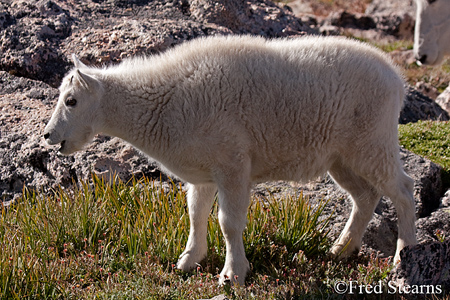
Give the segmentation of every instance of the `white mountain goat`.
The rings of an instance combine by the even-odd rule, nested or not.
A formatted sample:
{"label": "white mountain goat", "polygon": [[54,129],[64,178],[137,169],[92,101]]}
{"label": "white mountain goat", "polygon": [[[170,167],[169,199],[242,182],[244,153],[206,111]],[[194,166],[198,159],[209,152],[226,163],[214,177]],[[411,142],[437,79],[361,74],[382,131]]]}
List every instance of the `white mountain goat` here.
{"label": "white mountain goat", "polygon": [[334,255],[347,255],[359,249],[364,231],[381,196],[386,195],[393,201],[398,213],[398,238],[396,260],[404,246],[416,243],[413,180],[402,170],[397,134],[397,123],[404,96],[403,80],[384,54],[366,44],[342,38],[305,37],[294,39],[268,40],[258,37],[236,36],[202,38],[185,43],[159,55],[127,60],[118,65],[103,69],[87,67],[74,57],[75,68],[63,80],[56,109],[44,132],[47,144],[61,144],[60,152],[65,155],[79,150],[99,132],[122,138],[156,160],[171,173],[190,184],[187,197],[190,220],[190,232],[186,247],[176,266],[184,271],[194,268],[207,254],[207,220],[217,190],[219,202],[218,218],[226,243],[226,261],[220,276],[221,283],[228,279],[243,284],[249,265],[245,255],[242,235],[245,227],[252,183],[273,180],[308,180],[328,171],[337,183],[351,194],[354,204],[349,220],[331,251]]}
{"label": "white mountain goat", "polygon": [[417,11],[416,14],[415,33],[414,42],[414,53],[417,60],[423,64],[436,65],[442,62],[445,55],[450,55],[450,0],[416,0]]}

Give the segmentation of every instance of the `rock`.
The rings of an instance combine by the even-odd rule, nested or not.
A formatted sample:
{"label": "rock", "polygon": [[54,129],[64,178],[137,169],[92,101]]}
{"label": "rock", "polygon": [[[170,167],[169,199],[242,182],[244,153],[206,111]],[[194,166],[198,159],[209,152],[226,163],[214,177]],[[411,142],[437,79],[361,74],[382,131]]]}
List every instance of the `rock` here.
{"label": "rock", "polygon": [[442,167],[434,163],[429,160],[401,148],[401,158],[404,164],[405,171],[415,182],[416,213],[419,218],[425,217],[430,215],[432,211],[436,210],[440,205],[440,199],[444,193],[441,176]]}
{"label": "rock", "polygon": [[415,90],[423,94],[431,99],[436,99],[436,101],[435,101],[439,106],[445,110],[445,107],[440,103],[438,103],[436,98],[437,98],[439,94],[437,88],[436,88],[429,83],[423,82],[424,81],[419,81],[414,85]]}
{"label": "rock", "polygon": [[313,9],[311,5],[312,4],[307,1],[301,0],[297,0],[293,1],[290,1],[288,4],[292,11],[294,15],[300,17],[307,14],[309,15],[313,15],[314,13]]}
{"label": "rock", "polygon": [[302,24],[287,8],[279,6],[270,1],[210,1],[206,0],[124,1],[99,1],[91,0],[79,2],[56,0],[27,1],[21,0],[8,1],[0,0],[0,7],[0,69],[15,75],[43,81],[54,87],[58,86],[63,76],[71,67],[70,57],[73,52],[88,63],[93,64],[121,61],[124,57],[142,54],[153,54],[195,37],[216,34],[244,33],[257,34],[271,37],[303,34],[310,31],[309,27]]}
{"label": "rock", "polygon": [[216,24],[228,28],[234,33],[255,34],[265,36],[282,36],[303,34],[311,31],[309,27],[303,25],[300,20],[296,18],[291,11],[276,5],[272,1],[262,0],[257,3],[250,1],[232,0],[224,1],[200,0],[193,0],[185,2],[190,13],[197,21]]}
{"label": "rock", "polygon": [[414,0],[372,0],[366,9],[365,13],[375,15],[390,15],[395,14],[406,13],[412,16],[416,16],[415,15],[416,8]]}
{"label": "rock", "polygon": [[446,208],[441,208],[433,212],[426,218],[422,218],[417,221],[416,226],[417,224],[418,233],[417,238],[419,243],[427,243],[434,242],[438,241],[443,238],[450,238],[450,208],[448,207]]}
{"label": "rock", "polygon": [[[372,1],[368,6],[364,14],[347,8],[333,11],[324,18],[320,18],[319,24],[317,29],[320,33],[328,35],[345,35],[375,41],[379,44],[387,43],[391,43],[398,39],[409,40],[413,39],[415,20],[415,11],[411,4],[414,0],[386,1],[381,0],[377,1]],[[313,4],[301,1],[301,7],[306,7],[306,4]],[[296,15],[300,17],[304,15],[296,9]]]}
{"label": "rock", "polygon": [[[388,53],[389,55],[397,65],[404,65],[405,63],[408,65],[415,64],[416,60],[414,56],[413,50],[409,50],[395,50]],[[423,93],[423,92],[424,91],[420,90],[419,91]],[[426,95],[430,97],[429,95],[425,94]],[[434,99],[433,97],[430,98]]]}
{"label": "rock", "polygon": [[54,2],[50,1],[39,1],[33,2],[16,0],[8,3],[0,3],[0,11],[4,12],[3,30],[0,31],[0,69],[5,70],[17,75],[35,79],[57,86],[67,70],[68,62],[65,58],[60,47],[61,40],[67,38],[71,33],[72,26],[74,21],[67,10],[63,9]]}
{"label": "rock", "polygon": [[346,28],[351,28],[363,30],[375,29],[377,25],[374,21],[372,17],[367,15],[361,14],[353,14],[346,11],[341,11],[332,13],[327,17],[326,22],[328,22],[334,26]]}
{"label": "rock", "polygon": [[440,294],[445,290],[450,290],[450,239],[448,239],[444,242],[433,242],[425,244],[421,244],[404,248],[400,253],[401,261],[393,272],[393,280],[399,288],[410,287],[415,285],[420,286],[424,286],[428,285],[432,287],[426,287],[427,289],[440,288],[432,294]]}
{"label": "rock", "polygon": [[450,114],[450,86],[446,88],[443,93],[440,94],[436,99],[436,103],[437,103],[446,111]]}
{"label": "rock", "polygon": [[402,124],[406,124],[412,122],[416,122],[419,120],[432,120],[449,121],[449,114],[444,110],[435,102],[431,99],[411,87],[406,87],[406,97],[403,108],[400,114],[399,123]]}
{"label": "rock", "polygon": [[414,0],[392,0],[388,1],[384,0],[375,0],[370,3],[365,12],[365,14],[370,15],[374,20],[377,25],[377,29],[382,31],[389,35],[392,35],[398,38],[412,40],[414,35],[415,15],[415,4]]}

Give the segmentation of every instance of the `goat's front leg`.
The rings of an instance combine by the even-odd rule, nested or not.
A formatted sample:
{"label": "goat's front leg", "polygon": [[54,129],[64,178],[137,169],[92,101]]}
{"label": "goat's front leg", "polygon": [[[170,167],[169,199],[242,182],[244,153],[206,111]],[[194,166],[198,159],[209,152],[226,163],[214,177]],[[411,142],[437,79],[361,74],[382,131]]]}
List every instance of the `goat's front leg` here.
{"label": "goat's front leg", "polygon": [[190,184],[188,188],[187,199],[190,222],[190,231],[185,251],[180,256],[177,264],[177,268],[186,271],[191,270],[205,258],[207,254],[207,224],[209,215],[214,199],[217,188],[215,184],[194,185]]}
{"label": "goat's front leg", "polygon": [[249,270],[249,263],[245,255],[245,251],[243,241],[243,232],[246,226],[247,220],[247,213],[250,199],[250,183],[245,179],[234,178],[233,180],[227,180],[228,184],[219,185],[219,208],[218,215],[219,221],[226,243],[226,255],[224,269],[221,271],[219,283],[223,284],[226,282],[244,284],[246,275]]}

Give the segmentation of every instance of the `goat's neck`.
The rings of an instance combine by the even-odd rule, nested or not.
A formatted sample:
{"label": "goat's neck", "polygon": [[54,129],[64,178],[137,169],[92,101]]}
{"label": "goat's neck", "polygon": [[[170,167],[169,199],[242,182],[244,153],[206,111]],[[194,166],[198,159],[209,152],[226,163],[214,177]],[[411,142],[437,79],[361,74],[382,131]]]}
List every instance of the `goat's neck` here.
{"label": "goat's neck", "polygon": [[173,86],[168,87],[160,86],[153,88],[149,85],[139,86],[134,83],[114,83],[107,87],[104,99],[103,109],[105,118],[103,131],[105,134],[118,137],[130,143],[141,150],[152,156],[157,156],[158,152],[165,151],[162,148],[165,143],[157,139],[162,139],[165,128],[171,124],[166,124],[163,115],[164,108],[170,101],[174,90]]}

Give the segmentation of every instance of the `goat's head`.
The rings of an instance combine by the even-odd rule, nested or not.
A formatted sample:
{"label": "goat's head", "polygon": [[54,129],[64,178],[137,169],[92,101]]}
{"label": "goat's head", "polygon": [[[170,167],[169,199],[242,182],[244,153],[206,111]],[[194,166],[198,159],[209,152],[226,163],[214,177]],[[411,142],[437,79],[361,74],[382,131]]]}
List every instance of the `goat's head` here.
{"label": "goat's head", "polygon": [[70,154],[81,149],[84,145],[92,140],[95,134],[99,132],[102,123],[101,104],[101,99],[104,93],[102,83],[93,75],[89,75],[89,68],[79,61],[75,55],[73,57],[75,69],[65,76],[60,87],[60,94],[55,111],[45,129],[44,134],[44,138],[49,145],[61,144],[59,152],[66,155]]}
{"label": "goat's head", "polygon": [[417,9],[416,18],[414,44],[414,53],[418,63],[434,65],[441,63],[446,55],[450,54],[450,0],[416,0]]}

